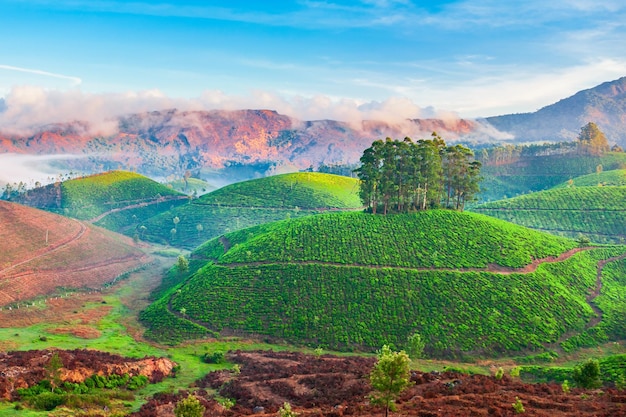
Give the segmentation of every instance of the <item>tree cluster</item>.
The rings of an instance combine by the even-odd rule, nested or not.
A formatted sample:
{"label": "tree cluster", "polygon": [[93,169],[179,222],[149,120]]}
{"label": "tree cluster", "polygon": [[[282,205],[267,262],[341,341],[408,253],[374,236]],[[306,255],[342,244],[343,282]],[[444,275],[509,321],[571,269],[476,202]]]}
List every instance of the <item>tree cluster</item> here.
{"label": "tree cluster", "polygon": [[384,141],[380,140],[373,142],[371,147],[365,150],[360,160],[361,165],[355,171],[361,181],[359,194],[364,205],[374,214],[382,210],[384,215],[391,211],[404,212],[441,207],[463,210],[465,203],[474,199],[475,194],[479,192],[481,162],[474,160],[474,153],[468,148],[461,145],[449,146],[434,132],[431,139],[414,142],[408,137],[401,141],[388,138]]}

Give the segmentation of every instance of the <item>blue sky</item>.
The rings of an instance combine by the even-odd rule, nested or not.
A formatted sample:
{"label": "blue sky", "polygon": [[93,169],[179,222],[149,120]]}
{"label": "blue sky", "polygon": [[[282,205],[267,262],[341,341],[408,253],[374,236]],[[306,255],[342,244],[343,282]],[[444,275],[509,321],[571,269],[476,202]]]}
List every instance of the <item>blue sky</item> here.
{"label": "blue sky", "polygon": [[149,110],[163,106],[187,108],[271,108],[300,118],[421,117],[454,113],[462,117],[475,117],[536,110],[579,91],[626,75],[626,3],[622,0],[531,0],[519,1],[489,0],[440,1],[380,0],[346,1],[200,1],[184,0],[140,1],[98,0],[0,0],[0,97],[4,97],[2,124],[18,126],[51,118],[88,118],[117,112]]}

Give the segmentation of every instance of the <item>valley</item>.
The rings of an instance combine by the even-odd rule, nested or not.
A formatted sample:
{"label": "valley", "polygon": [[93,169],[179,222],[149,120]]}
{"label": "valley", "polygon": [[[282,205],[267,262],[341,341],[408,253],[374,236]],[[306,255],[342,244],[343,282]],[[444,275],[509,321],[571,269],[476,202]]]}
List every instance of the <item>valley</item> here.
{"label": "valley", "polygon": [[[438,158],[418,159],[420,166],[389,155],[407,148],[388,140],[380,174],[367,171],[374,180],[364,192],[363,179],[306,171],[237,182],[198,196],[198,188],[187,188],[187,194],[131,171],[111,171],[89,176],[80,176],[15,194],[0,203],[4,248],[0,264],[0,352],[8,352],[0,358],[0,415],[53,416],[173,416],[190,392],[210,415],[275,414],[286,401],[301,415],[372,415],[381,411],[367,399],[372,388],[368,376],[381,346],[410,351],[415,336],[423,345],[410,359],[412,386],[397,399],[400,415],[513,415],[519,398],[528,415],[623,415],[626,378],[626,299],[626,246],[622,246],[623,170],[616,169],[624,158],[621,152],[607,152],[599,156],[576,153],[542,157],[524,155],[524,148],[512,161],[486,166],[493,182],[524,165],[526,172],[515,185],[500,181],[508,194],[523,184],[526,194],[479,204],[465,192],[461,172],[469,166],[475,178],[480,165],[466,147],[442,147]],[[600,371],[594,391],[576,382],[576,370],[593,358]],[[167,362],[167,372],[142,374],[130,364],[138,360]],[[75,370],[74,364],[96,355],[95,351],[121,356]],[[52,358],[59,358],[62,378],[56,383]],[[580,176],[563,174],[568,162],[575,164]],[[421,141],[413,150],[420,153],[436,142]],[[453,165],[452,160],[462,153],[469,163]],[[382,177],[402,181],[397,189]],[[439,186],[430,180],[439,168]]]}

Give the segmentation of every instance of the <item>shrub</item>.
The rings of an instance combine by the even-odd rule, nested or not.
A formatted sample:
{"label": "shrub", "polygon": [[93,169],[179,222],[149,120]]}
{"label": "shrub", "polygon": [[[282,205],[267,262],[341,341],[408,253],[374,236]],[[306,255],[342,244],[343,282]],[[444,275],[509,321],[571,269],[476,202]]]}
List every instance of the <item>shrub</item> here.
{"label": "shrub", "polygon": [[589,359],[583,363],[576,366],[573,370],[572,374],[572,378],[576,383],[579,387],[586,388],[596,388],[602,385],[600,378],[600,368],[599,361],[595,359]]}
{"label": "shrub", "polygon": [[568,394],[569,393],[571,388],[568,380],[564,380],[562,384],[562,391],[566,394]]}
{"label": "shrub", "polygon": [[213,364],[219,364],[224,362],[225,360],[225,356],[224,352],[220,351],[216,351],[212,353],[205,353],[202,358],[203,362]]}
{"label": "shrub", "polygon": [[143,387],[147,385],[149,381],[148,377],[147,377],[143,375],[138,375],[130,378],[127,387],[130,390],[136,390]]}
{"label": "shrub", "polygon": [[278,412],[278,416],[281,417],[296,417],[300,414],[292,410],[291,406],[289,402],[285,402],[279,409]]}
{"label": "shrub", "polygon": [[176,417],[200,417],[204,414],[205,408],[199,401],[198,399],[190,394],[188,397],[177,402],[174,411]]}
{"label": "shrub", "polygon": [[521,414],[525,412],[525,410],[522,402],[520,398],[518,397],[516,397],[516,399],[514,403],[512,403],[513,410],[514,410],[516,414]]}
{"label": "shrub", "polygon": [[425,346],[425,342],[419,332],[416,332],[409,336],[407,342],[407,352],[411,358],[415,359],[422,358]]}
{"label": "shrub", "polygon": [[45,392],[33,397],[30,401],[31,405],[36,409],[41,410],[50,411],[54,409],[58,406],[63,404],[65,400],[64,396],[50,392]]}

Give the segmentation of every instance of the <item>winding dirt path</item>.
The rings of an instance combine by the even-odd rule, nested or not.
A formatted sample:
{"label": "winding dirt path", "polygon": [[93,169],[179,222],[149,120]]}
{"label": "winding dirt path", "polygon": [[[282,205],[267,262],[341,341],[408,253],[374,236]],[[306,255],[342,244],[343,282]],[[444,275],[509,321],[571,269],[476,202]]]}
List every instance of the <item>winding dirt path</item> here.
{"label": "winding dirt path", "polygon": [[[346,263],[315,261],[264,261],[244,263],[215,264],[229,268],[251,266],[259,266],[273,264],[306,265],[316,265],[346,267],[361,267],[375,269],[389,269],[407,271],[437,271],[460,272],[490,272],[504,275],[517,274],[527,274],[535,272],[539,266],[545,263],[551,263],[560,262],[569,259],[577,253],[588,250],[595,249],[595,247],[582,247],[569,250],[556,257],[553,256],[534,260],[531,263],[519,268],[508,267],[495,264],[490,264],[485,268],[474,267],[462,268],[446,268],[424,267],[410,267],[362,264],[354,263]],[[225,244],[225,252],[228,251]]]}
{"label": "winding dirt path", "polygon": [[596,314],[596,317],[592,318],[588,324],[587,323],[586,329],[593,327],[600,323],[603,317],[603,312],[597,305],[594,301],[601,293],[602,285],[602,276],[603,268],[609,263],[621,260],[626,259],[626,253],[624,253],[621,255],[598,261],[597,268],[597,273],[595,287],[593,292],[587,296],[586,301],[588,304]]}
{"label": "winding dirt path", "polygon": [[63,242],[58,242],[45,248],[43,251],[39,251],[37,254],[18,263],[4,269],[0,270],[0,276],[18,267],[33,261],[49,254],[55,252],[64,248],[83,237],[87,230],[87,227],[81,222],[72,218],[71,220],[77,223],[80,227],[78,233],[67,240],[61,241]]}

